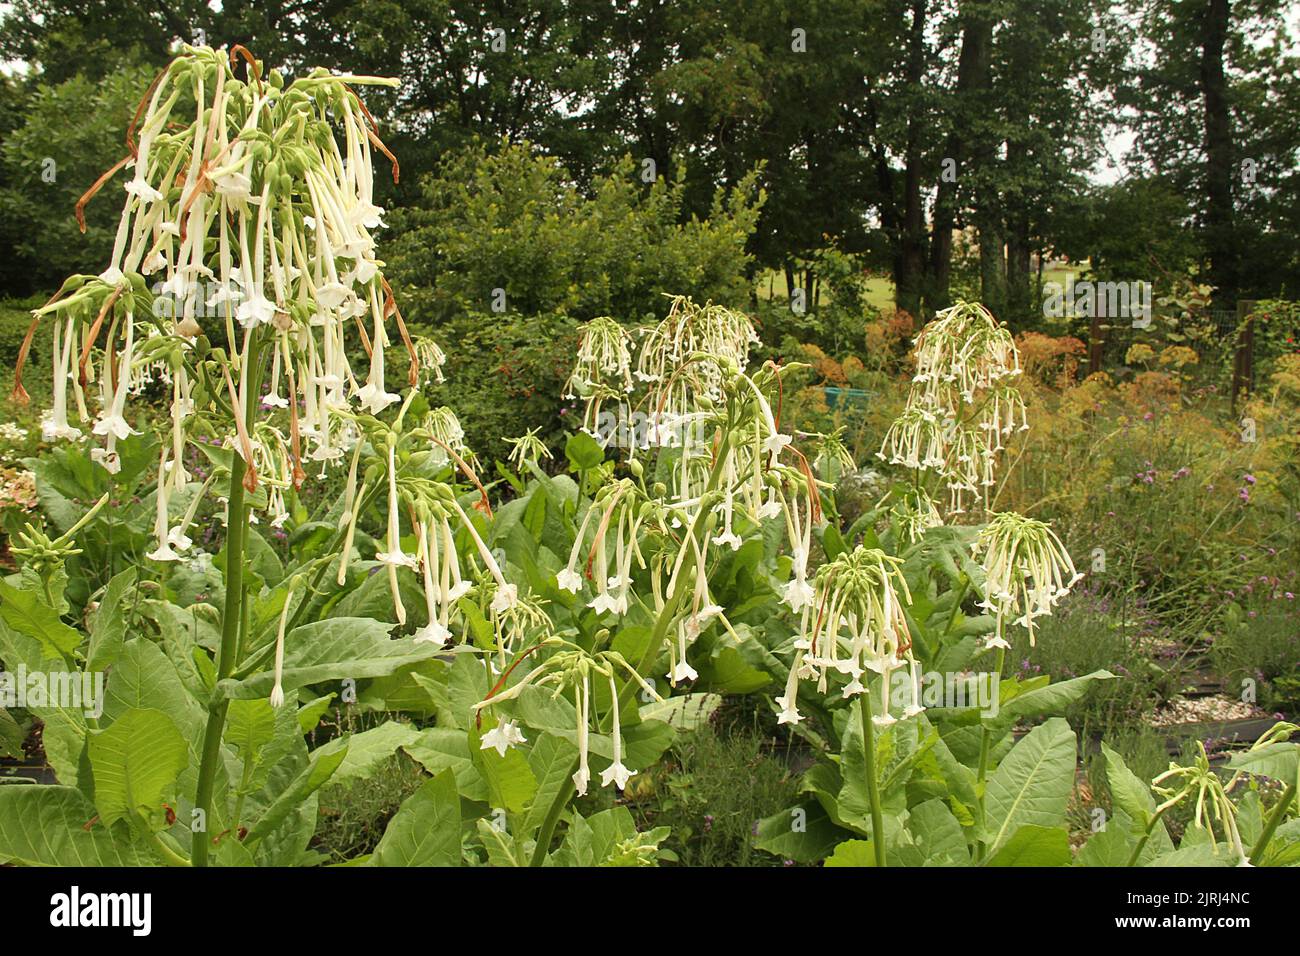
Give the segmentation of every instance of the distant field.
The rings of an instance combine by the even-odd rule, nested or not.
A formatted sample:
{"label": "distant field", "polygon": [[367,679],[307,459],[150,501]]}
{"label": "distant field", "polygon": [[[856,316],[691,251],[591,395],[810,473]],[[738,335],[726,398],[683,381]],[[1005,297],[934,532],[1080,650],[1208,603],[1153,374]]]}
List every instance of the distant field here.
{"label": "distant field", "polygon": [[[870,277],[866,283],[866,297],[869,304],[877,308],[884,309],[891,307],[894,299],[894,289],[892,281],[888,277]],[[788,299],[788,289],[784,273],[778,270],[771,270],[761,275],[756,285],[758,294],[761,299]],[[834,301],[828,289],[822,287],[819,291],[817,305],[827,305]]]}
{"label": "distant field", "polygon": [[[894,287],[891,279],[885,276],[873,276],[866,281],[866,297],[869,304],[880,309],[889,309],[894,303]],[[761,275],[756,285],[759,297],[763,299],[788,299],[788,290],[784,273],[778,270],[769,270]],[[1066,285],[1072,278],[1077,279],[1086,268],[1086,264],[1080,264],[1072,268],[1046,268],[1043,274],[1043,283],[1056,282]],[[828,289],[822,288],[819,292],[817,305],[826,305],[833,302],[833,297]]]}

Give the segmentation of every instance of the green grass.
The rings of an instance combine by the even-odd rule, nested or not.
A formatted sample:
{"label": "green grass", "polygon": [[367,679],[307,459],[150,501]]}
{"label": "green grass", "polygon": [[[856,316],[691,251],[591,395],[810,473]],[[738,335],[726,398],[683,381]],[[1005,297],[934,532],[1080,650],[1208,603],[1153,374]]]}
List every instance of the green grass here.
{"label": "green grass", "polygon": [[[873,276],[865,279],[865,298],[868,305],[883,311],[892,310],[894,303],[894,289],[892,281],[888,277]],[[768,270],[759,276],[756,286],[758,298],[764,301],[789,301],[789,290],[784,273],[779,270]],[[833,298],[828,287],[822,285],[819,290],[817,306],[833,305]]]}

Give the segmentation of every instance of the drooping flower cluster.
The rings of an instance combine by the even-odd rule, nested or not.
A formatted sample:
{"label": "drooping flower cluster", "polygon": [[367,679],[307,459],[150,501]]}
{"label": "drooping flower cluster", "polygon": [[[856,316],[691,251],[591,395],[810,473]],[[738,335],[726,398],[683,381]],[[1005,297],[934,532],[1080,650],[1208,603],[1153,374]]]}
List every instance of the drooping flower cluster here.
{"label": "drooping flower cluster", "polygon": [[872,722],[884,727],[898,720],[889,712],[893,673],[904,666],[909,669],[910,700],[902,714],[906,718],[921,712],[920,675],[903,609],[912,599],[901,569],[902,561],[879,550],[860,546],[823,565],[818,571],[815,601],[803,608],[795,653],[784,695],[777,698],[779,723],[797,724],[804,718],[797,710],[797,692],[799,679],[815,679],[820,693],[826,693],[830,672],[849,677],[841,693],[847,699],[867,692],[862,678],[868,670],[881,675],[882,705]]}
{"label": "drooping flower cluster", "polygon": [[1026,627],[1032,647],[1034,640],[1034,620],[1051,612],[1083,575],[1077,572],[1069,554],[1047,523],[1011,512],[995,514],[980,532],[971,550],[978,558],[981,554],[985,580],[985,596],[980,606],[996,614],[995,635],[987,639],[986,646],[1005,648],[1010,647],[1003,634],[1006,621]]}
{"label": "drooping flower cluster", "polygon": [[[473,710],[478,713],[518,697],[529,687],[553,686],[552,699],[557,699],[568,690],[574,694],[575,730],[579,763],[572,779],[578,795],[586,794],[590,781],[591,728],[598,727],[599,717],[593,695],[593,679],[605,679],[609,686],[610,765],[600,773],[601,786],[615,785],[621,791],[635,772],[624,763],[620,710],[621,704],[615,672],[622,671],[649,699],[662,700],[653,685],[644,679],[617,651],[607,651],[591,654],[582,648],[557,637],[550,637],[519,654],[486,698],[475,704]],[[496,728],[481,737],[481,749],[495,748],[503,755],[507,748],[523,740],[513,721],[500,717]],[[541,650],[548,646],[558,648],[516,682],[507,685],[510,674],[532,651]]]}
{"label": "drooping flower cluster", "polygon": [[949,494],[949,513],[961,514],[972,497],[981,499],[987,509],[989,488],[995,483],[996,458],[1011,432],[1028,429],[1024,401],[1012,382],[1022,372],[1012,335],[980,304],[963,302],[939,313],[918,335],[915,349],[917,368],[905,410],[888,430],[877,457],[911,469],[932,471],[944,478]]}
{"label": "drooping flower cluster", "polygon": [[[53,320],[53,403],[43,427],[46,440],[76,439],[87,429],[101,442],[91,457],[111,473],[121,469],[117,445],[135,431],[127,419],[127,399],[147,381],[163,381],[172,392],[170,449],[162,452],[156,561],[178,560],[187,536],[165,516],[169,497],[185,487],[184,449],[196,417],[204,417],[245,465],[245,487],[269,486],[266,509],[276,526],[287,518],[285,493],[306,478],[305,461],[325,467],[344,458],[358,440],[355,411],[376,415],[400,399],[385,386],[385,357],[393,324],[408,348],[412,386],[422,365],[436,378],[444,357],[435,344],[411,342],[376,253],[373,232],[383,224],[373,193],[373,150],[389,154],[355,88],[366,85],[396,86],[396,80],[314,71],[288,85],[249,58],[248,82],[240,80],[225,50],[186,46],[152,84],[128,135],[129,155],[82,199],[84,205],[120,168],[127,168],[126,199],[108,266],[98,276],[73,276],[35,318]],[[369,354],[369,369],[359,377],[348,360],[349,348]],[[285,410],[283,425],[258,419]],[[80,423],[69,418],[69,392]]]}
{"label": "drooping flower cluster", "polygon": [[[620,616],[629,612],[633,570],[648,570],[654,615],[671,604],[671,633],[666,636],[669,662],[668,678],[675,684],[698,675],[687,659],[688,649],[714,621],[734,635],[723,609],[712,597],[707,580],[717,554],[738,551],[767,519],[783,518],[793,555],[793,576],[784,596],[796,611],[811,601],[808,560],[812,527],[821,521],[818,483],[807,460],[792,447],[792,436],[782,433],[770,397],[779,394],[782,369],[770,363],[749,374],[747,350],[756,339],[752,324],[744,315],[710,304],[702,307],[685,298],[675,298],[668,318],[640,336],[641,348],[635,377],[645,387],[640,400],[651,422],[645,448],[655,448],[666,466],[665,480],[650,489],[639,478],[607,482],[583,517],[567,565],[557,574],[557,586],[576,595],[590,579],[595,594],[586,603],[598,613]],[[584,344],[595,340],[609,342],[607,353],[594,353],[581,359],[573,376],[589,383],[596,354],[614,355],[628,340],[596,321],[583,328]],[[594,392],[588,396],[589,410],[600,400]],[[634,459],[634,474],[642,474],[642,464]]]}
{"label": "drooping flower cluster", "polygon": [[1198,752],[1190,765],[1171,763],[1168,770],[1154,778],[1151,783],[1152,790],[1165,800],[1156,811],[1161,813],[1173,806],[1193,799],[1193,826],[1208,833],[1213,852],[1217,854],[1218,850],[1214,821],[1219,821],[1230,849],[1237,858],[1237,866],[1247,867],[1252,865],[1241,838],[1236,819],[1237,808],[1227,796],[1227,789],[1218,773],[1210,764],[1203,742],[1197,740]]}
{"label": "drooping flower cluster", "polygon": [[724,366],[743,369],[747,366],[749,348],[760,341],[751,320],[743,314],[712,303],[699,306],[686,297],[675,296],[666,318],[644,334],[635,377],[651,386],[652,407],[673,417],[688,415],[697,410],[701,396],[715,403],[722,398]]}
{"label": "drooping flower cluster", "polygon": [[628,332],[615,320],[609,317],[598,317],[584,324],[580,337],[576,361],[569,378],[564,387],[564,398],[569,399],[582,398],[586,403],[582,428],[595,435],[602,404],[609,402],[622,403],[634,387],[632,375]]}

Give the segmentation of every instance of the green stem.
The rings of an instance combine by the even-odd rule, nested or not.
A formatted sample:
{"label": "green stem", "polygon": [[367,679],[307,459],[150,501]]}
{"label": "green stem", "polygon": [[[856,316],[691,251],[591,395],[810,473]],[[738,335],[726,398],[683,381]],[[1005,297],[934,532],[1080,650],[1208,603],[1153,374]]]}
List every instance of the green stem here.
{"label": "green stem", "polygon": [[1258,840],[1250,853],[1249,860],[1251,864],[1258,865],[1261,858],[1275,832],[1280,824],[1297,793],[1297,782],[1293,780],[1288,786],[1277,804],[1272,811]]}
{"label": "green stem", "polygon": [[970,587],[970,580],[963,572],[962,579],[962,584],[946,623],[943,633],[945,637],[951,632],[954,622],[969,591]]}
{"label": "green stem", "polygon": [[159,854],[166,862],[168,866],[177,867],[191,867],[191,862],[167,844],[159,833],[150,831],[150,841]]}
{"label": "green stem", "polygon": [[885,838],[878,783],[875,765],[875,751],[874,728],[869,690],[857,695],[862,731],[864,765],[872,823],[873,843],[876,866],[881,867],[886,866]]}
{"label": "green stem", "polygon": [[[225,571],[225,600],[222,618],[222,633],[216,665],[216,683],[231,676],[236,664],[245,595],[243,574],[248,515],[243,482],[247,466],[237,449],[231,455],[229,487],[227,505],[227,525]],[[202,812],[203,829],[192,832],[191,860],[194,867],[207,867],[210,842],[207,833],[211,821],[212,801],[217,767],[222,760],[221,742],[229,705],[229,700],[222,695],[218,700],[214,691],[214,700],[209,706],[194,806]],[[249,343],[248,370],[247,426],[251,424],[260,389],[260,377],[252,374],[258,367],[258,338],[254,335]]]}
{"label": "green stem", "polygon": [[1167,804],[1160,807],[1153,816],[1146,828],[1144,834],[1136,846],[1126,866],[1130,868],[1135,867],[1157,824],[1163,815],[1173,804]]}
{"label": "green stem", "polygon": [[[981,739],[977,772],[976,794],[977,800],[977,817],[982,832],[985,822],[985,788],[992,734],[988,724],[981,726]],[[998,647],[995,670],[1000,679],[1005,661],[1005,648]],[[976,848],[976,861],[982,859],[985,849],[982,833]]]}
{"label": "green stem", "polygon": [[[222,633],[216,668],[218,682],[228,677],[233,669],[242,619],[244,547],[247,518],[244,498],[243,477],[245,469],[243,460],[237,452],[231,455],[230,484],[227,511],[226,567],[225,572],[225,604],[222,620]],[[207,866],[209,841],[205,831],[210,815],[216,768],[220,760],[221,740],[229,704],[227,699],[223,697],[210,705],[204,739],[195,806],[203,812],[205,829],[194,831],[191,855],[194,867]]]}

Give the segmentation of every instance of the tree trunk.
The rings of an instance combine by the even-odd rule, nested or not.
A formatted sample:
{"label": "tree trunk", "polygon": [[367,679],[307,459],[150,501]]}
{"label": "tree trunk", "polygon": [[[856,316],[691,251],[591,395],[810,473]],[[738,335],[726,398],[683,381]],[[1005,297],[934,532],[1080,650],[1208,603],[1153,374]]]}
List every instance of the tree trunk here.
{"label": "tree trunk", "polygon": [[[903,215],[897,273],[895,277],[895,301],[898,308],[920,318],[925,265],[925,227],[921,180],[920,129],[922,118],[913,113],[908,120],[903,191]],[[914,0],[911,13],[907,83],[913,89],[919,89],[924,73],[926,0]]]}
{"label": "tree trunk", "polygon": [[955,177],[945,179],[942,166],[935,203],[930,251],[930,285],[928,296],[932,310],[938,310],[950,304],[949,292],[953,246],[953,230],[956,225],[958,182],[970,145],[966,119],[972,107],[968,102],[973,92],[987,88],[990,81],[990,58],[993,22],[985,2],[966,2],[961,5],[962,39],[955,90],[956,108],[952,111],[953,125],[945,144],[943,159],[951,162]]}
{"label": "tree trunk", "polygon": [[1224,52],[1230,20],[1230,0],[1207,0],[1204,18],[1200,80],[1204,103],[1206,168],[1206,249],[1209,261],[1208,275],[1214,290],[1214,301],[1217,308],[1231,308],[1237,297],[1237,258],[1234,237],[1234,215],[1232,191],[1233,144],[1224,63]]}
{"label": "tree trunk", "polygon": [[977,221],[981,284],[981,301],[997,319],[1005,321],[1007,309],[1006,266],[1002,225],[995,203],[986,199],[977,210]]}

